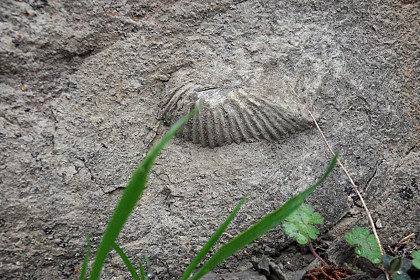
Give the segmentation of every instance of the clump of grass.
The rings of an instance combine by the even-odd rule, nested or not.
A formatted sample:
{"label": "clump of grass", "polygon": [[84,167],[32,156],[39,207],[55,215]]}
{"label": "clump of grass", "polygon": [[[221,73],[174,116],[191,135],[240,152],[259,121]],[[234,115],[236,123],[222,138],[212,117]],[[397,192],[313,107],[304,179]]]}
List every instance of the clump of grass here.
{"label": "clump of grass", "polygon": [[[210,271],[223,261],[229,257],[273,228],[277,226],[300,206],[309,195],[325,180],[336,165],[338,154],[336,154],[328,166],[327,170],[319,180],[312,186],[290,199],[284,204],[252,225],[246,230],[239,234],[227,243],[222,246],[198,271],[198,272],[189,278],[180,278],[185,279],[194,280],[199,279]],[[208,252],[211,247],[209,247],[207,251]]]}
{"label": "clump of grass", "polygon": [[[302,204],[307,197],[325,180],[336,165],[338,154],[335,154],[323,176],[313,185],[299,194],[291,198],[284,204],[272,212],[261,219],[218,249],[201,267],[197,269],[200,263],[217,241],[229,225],[245,202],[247,197],[242,198],[242,199],[226,219],[210,238],[192,261],[180,279],[183,280],[194,280],[199,279],[210,271],[223,261],[279,224]],[[115,242],[118,236],[137,203],[141,197],[146,186],[147,179],[154,162],[159,153],[176,133],[188,120],[191,117],[198,112],[198,109],[194,109],[171,127],[161,140],[152,148],[136,170],[129,181],[115,210],[106,228],[96,254],[94,262],[89,276],[89,280],[94,280],[98,279],[107,255],[112,248],[119,254],[134,279],[146,280],[147,276],[144,272],[143,266],[139,263],[140,276],[121,248]],[[89,250],[88,248],[81,273],[80,280],[85,279],[87,271],[87,265],[89,258]]]}

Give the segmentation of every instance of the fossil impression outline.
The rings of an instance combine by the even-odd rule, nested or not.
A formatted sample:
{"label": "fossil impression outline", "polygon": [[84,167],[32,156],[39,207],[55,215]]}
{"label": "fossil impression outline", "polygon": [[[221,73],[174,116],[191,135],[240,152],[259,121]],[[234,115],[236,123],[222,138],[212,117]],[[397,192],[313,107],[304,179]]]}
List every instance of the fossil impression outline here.
{"label": "fossil impression outline", "polygon": [[188,82],[176,87],[167,87],[167,93],[168,99],[163,109],[163,120],[166,125],[171,125],[181,117],[189,112],[197,105],[201,111],[191,119],[180,131],[177,136],[202,146],[212,148],[242,142],[253,142],[262,140],[277,141],[284,138],[288,135],[307,129],[312,126],[312,120],[304,112],[303,106],[296,100],[283,103],[280,97],[274,92],[261,94],[251,93],[240,87],[229,88],[217,87],[207,87]]}

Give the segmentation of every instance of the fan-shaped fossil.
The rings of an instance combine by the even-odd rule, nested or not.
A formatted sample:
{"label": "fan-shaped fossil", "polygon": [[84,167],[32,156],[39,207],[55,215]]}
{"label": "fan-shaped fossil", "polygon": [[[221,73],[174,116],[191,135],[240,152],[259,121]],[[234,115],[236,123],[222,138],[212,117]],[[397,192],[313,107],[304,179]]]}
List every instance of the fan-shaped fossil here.
{"label": "fan-shaped fossil", "polygon": [[190,82],[168,91],[168,100],[163,111],[164,124],[170,125],[191,110],[196,106],[200,106],[200,112],[183,127],[177,135],[194,143],[213,148],[233,143],[252,142],[263,139],[268,140],[278,140],[288,135],[305,129],[311,126],[312,121],[302,109],[298,101],[291,98],[286,98],[275,93],[248,93],[244,88],[221,88],[201,87]]}

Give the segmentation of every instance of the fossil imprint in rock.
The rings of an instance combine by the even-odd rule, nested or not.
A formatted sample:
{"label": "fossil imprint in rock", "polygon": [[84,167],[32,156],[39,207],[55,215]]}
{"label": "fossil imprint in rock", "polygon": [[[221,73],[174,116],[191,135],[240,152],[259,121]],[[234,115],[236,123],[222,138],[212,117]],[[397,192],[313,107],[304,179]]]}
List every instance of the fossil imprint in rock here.
{"label": "fossil imprint in rock", "polygon": [[301,103],[285,87],[281,88],[288,93],[281,93],[279,89],[269,89],[264,90],[264,86],[255,87],[252,83],[244,86],[239,85],[227,86],[204,86],[192,81],[183,82],[179,80],[166,88],[166,101],[164,105],[162,116],[165,124],[169,126],[189,112],[197,105],[201,111],[185,125],[177,135],[188,141],[210,148],[232,144],[234,142],[238,144],[242,142],[253,142],[261,140],[277,141],[289,135],[312,127],[312,121]]}

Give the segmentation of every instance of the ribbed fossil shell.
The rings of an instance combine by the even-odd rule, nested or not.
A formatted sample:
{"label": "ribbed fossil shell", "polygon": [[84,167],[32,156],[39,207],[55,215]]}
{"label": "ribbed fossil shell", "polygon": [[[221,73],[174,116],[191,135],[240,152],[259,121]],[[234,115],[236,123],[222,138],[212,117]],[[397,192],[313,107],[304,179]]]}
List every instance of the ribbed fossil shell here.
{"label": "ribbed fossil shell", "polygon": [[203,146],[212,148],[233,143],[252,142],[264,139],[274,141],[281,139],[288,135],[305,129],[311,126],[312,122],[303,109],[299,102],[293,98],[286,98],[274,92],[270,93],[254,93],[239,87],[233,88],[203,87],[190,82],[174,88],[169,88],[167,93],[168,98],[163,111],[164,124],[170,125],[198,105],[201,111],[183,127],[178,136]]}

